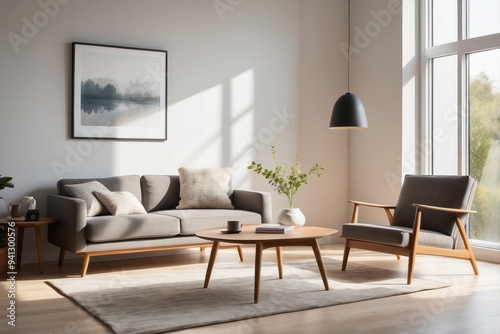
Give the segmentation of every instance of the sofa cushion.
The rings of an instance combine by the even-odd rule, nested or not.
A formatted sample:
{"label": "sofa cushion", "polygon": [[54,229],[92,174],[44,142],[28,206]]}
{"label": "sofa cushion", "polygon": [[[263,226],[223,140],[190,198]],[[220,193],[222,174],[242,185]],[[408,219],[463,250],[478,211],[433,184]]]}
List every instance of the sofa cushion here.
{"label": "sofa cushion", "polygon": [[101,183],[97,181],[91,181],[91,182],[69,185],[65,185],[66,190],[70,196],[84,200],[86,204],[87,210],[87,216],[94,216],[101,215],[109,213],[105,206],[98,200],[94,194],[95,191],[108,191],[108,189]]}
{"label": "sofa cushion", "polygon": [[228,220],[239,220],[243,222],[243,224],[261,224],[261,218],[260,214],[248,211],[238,210],[216,209],[186,209],[184,210],[168,210],[155,212],[155,214],[162,215],[166,215],[178,218],[180,221],[180,235],[194,235],[197,231],[205,229],[217,228],[226,229]]}
{"label": "sofa cushion", "polygon": [[229,196],[231,176],[231,168],[191,168],[179,167],[180,191],[180,202],[176,209],[234,209]]}
{"label": "sofa cushion", "polygon": [[175,209],[179,202],[180,184],[178,175],[145,175],[141,177],[142,202],[146,211],[150,212],[153,211]]}
{"label": "sofa cushion", "polygon": [[147,213],[143,206],[133,194],[129,192],[122,192],[100,191],[94,191],[94,194],[97,198],[106,208],[111,214],[115,215],[138,214],[145,214]]}
{"label": "sofa cushion", "polygon": [[125,240],[153,238],[158,238],[171,237],[179,234],[180,230],[180,223],[178,218],[161,215],[151,214],[131,214],[129,215],[88,217],[87,224],[85,229],[86,237],[90,242],[105,242]]}
{"label": "sofa cushion", "polygon": [[57,186],[58,194],[64,196],[70,196],[65,186],[67,185],[78,184],[94,181],[97,181],[103,184],[108,190],[113,191],[127,191],[133,193],[142,203],[140,180],[140,176],[136,175],[124,175],[122,176],[116,176],[104,178],[97,178],[75,179],[62,179],[57,182]]}

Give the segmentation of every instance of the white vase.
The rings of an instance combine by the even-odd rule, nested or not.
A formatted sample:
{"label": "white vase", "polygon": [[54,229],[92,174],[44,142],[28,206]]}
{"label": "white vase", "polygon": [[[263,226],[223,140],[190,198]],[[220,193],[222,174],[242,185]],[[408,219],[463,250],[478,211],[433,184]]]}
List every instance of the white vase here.
{"label": "white vase", "polygon": [[26,216],[28,210],[32,210],[36,209],[36,201],[33,196],[24,196],[22,201],[20,205],[21,205],[21,214],[22,216]]}
{"label": "white vase", "polygon": [[299,208],[284,208],[278,216],[278,223],[282,225],[290,225],[296,227],[302,227],[305,223],[306,219],[304,215]]}

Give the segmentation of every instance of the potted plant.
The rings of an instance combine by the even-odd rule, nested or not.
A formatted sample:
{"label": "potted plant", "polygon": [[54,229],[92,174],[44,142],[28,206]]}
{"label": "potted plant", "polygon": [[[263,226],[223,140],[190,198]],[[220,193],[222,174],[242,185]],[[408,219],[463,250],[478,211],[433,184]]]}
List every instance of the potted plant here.
{"label": "potted plant", "polygon": [[[10,181],[12,181],[12,177],[0,175],[0,190],[2,190],[5,188],[14,188],[14,184]],[[3,197],[0,196],[0,199],[3,200],[6,205],[8,212],[9,210],[9,208]],[[1,233],[0,236],[1,238]],[[1,242],[0,244],[1,246]]]}
{"label": "potted plant", "polygon": [[[0,228],[0,277],[4,277],[7,272],[7,235],[5,226],[1,225]],[[13,177],[4,176],[0,175],[0,191],[7,187],[8,188],[15,188],[11,181]],[[4,199],[0,195],[0,197],[5,203],[7,205]]]}
{"label": "potted plant", "polygon": [[278,223],[285,225],[303,226],[305,222],[305,218],[300,209],[294,207],[294,199],[301,186],[309,183],[309,176],[314,175],[320,177],[324,168],[317,164],[311,167],[308,172],[302,172],[300,163],[298,161],[298,156],[296,156],[296,160],[294,164],[290,166],[285,163],[281,164],[277,158],[277,153],[275,147],[271,145],[271,153],[275,165],[274,169],[264,168],[261,163],[252,162],[247,168],[265,177],[270,185],[280,194],[286,195],[289,203],[289,208],[283,209],[278,218]]}

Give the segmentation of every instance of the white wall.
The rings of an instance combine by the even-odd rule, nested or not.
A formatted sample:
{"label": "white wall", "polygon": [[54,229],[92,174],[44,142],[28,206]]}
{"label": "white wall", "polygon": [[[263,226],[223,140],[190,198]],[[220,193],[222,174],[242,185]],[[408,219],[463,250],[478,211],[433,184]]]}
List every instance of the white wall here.
{"label": "white wall", "polygon": [[[402,129],[402,22],[401,0],[352,0],[352,36],[353,44],[357,49],[352,58],[352,79],[351,90],[361,98],[365,107],[369,124],[369,129],[351,131],[349,141],[349,198],[363,201],[394,205],[398,197],[401,183]],[[360,221],[367,220],[388,222],[383,210],[366,208],[360,211]],[[414,133],[409,133],[404,135],[413,137]]]}
{"label": "white wall", "polygon": [[[306,224],[330,227],[340,229],[341,225],[346,222],[349,167],[348,132],[328,129],[333,106],[337,98],[345,93],[347,72],[347,64],[340,47],[341,43],[347,41],[347,1],[317,0],[319,1],[301,1],[301,7],[300,90],[301,94],[300,109],[299,147],[301,166],[307,171],[315,162],[326,168],[321,178],[311,177],[310,182],[298,196],[296,202],[306,216]],[[339,242],[339,233],[329,239],[334,242]]]}
{"label": "white wall", "polygon": [[[212,0],[64,0],[18,1],[2,0],[0,16],[0,135],[0,174],[14,176],[15,188],[3,190],[1,194],[9,202],[19,201],[23,195],[35,195],[42,215],[46,213],[46,195],[55,192],[55,183],[59,178],[90,177],[130,174],[176,173],[179,166],[234,166],[236,187],[271,190],[263,179],[248,172],[244,167],[253,159],[270,164],[269,145],[275,145],[282,160],[292,162],[297,153],[305,167],[317,162],[326,167],[325,175],[305,186],[296,203],[307,215],[309,224],[337,227],[345,220],[348,185],[348,168],[347,133],[335,133],[327,128],[332,106],[338,96],[344,93],[346,64],[338,45],[347,37],[346,1],[310,0],[272,0],[218,1],[227,5],[225,13],[218,13]],[[71,45],[73,41],[168,50],[168,72],[168,140],[164,142],[107,141],[70,139],[71,91]],[[30,231],[26,235],[23,261],[36,261],[34,238]],[[286,199],[272,194],[275,216],[286,203]],[[7,37],[10,32],[23,37],[25,42],[14,48]],[[58,249],[45,243],[46,260],[55,260]],[[54,164],[64,165],[69,169],[63,173],[54,170]],[[36,32],[23,26],[37,23]],[[8,214],[0,204],[0,217]],[[39,3],[51,5],[45,11]]]}

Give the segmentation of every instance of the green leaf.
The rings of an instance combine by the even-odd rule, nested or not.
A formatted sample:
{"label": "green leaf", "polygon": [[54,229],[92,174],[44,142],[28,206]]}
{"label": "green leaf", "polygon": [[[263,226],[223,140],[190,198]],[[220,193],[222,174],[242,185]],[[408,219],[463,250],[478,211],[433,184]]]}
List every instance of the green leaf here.
{"label": "green leaf", "polygon": [[10,188],[14,188],[14,184],[11,182],[12,178],[13,177],[3,176],[0,175],[0,190],[4,189],[6,187]]}

